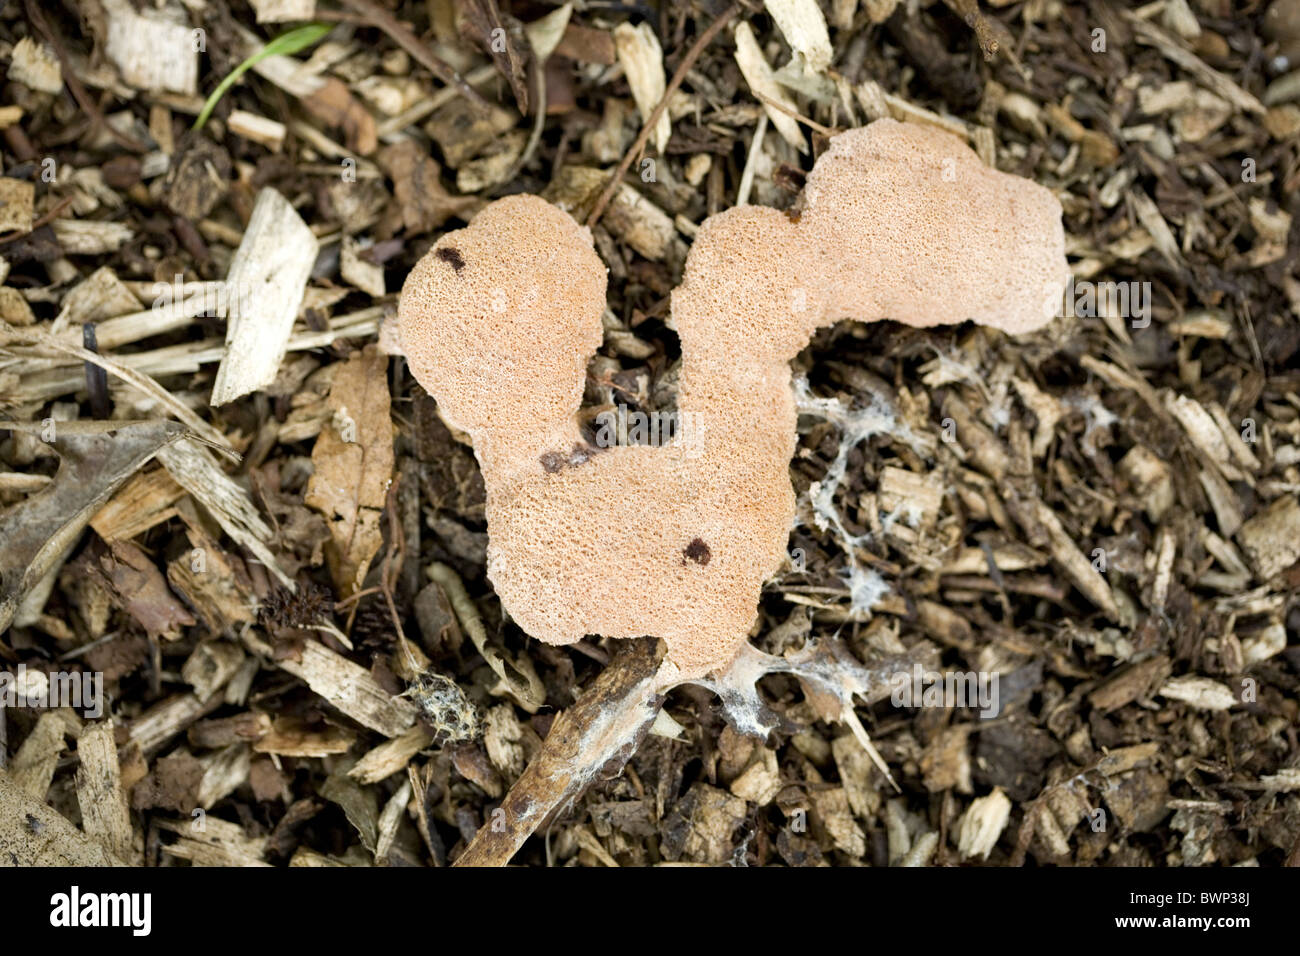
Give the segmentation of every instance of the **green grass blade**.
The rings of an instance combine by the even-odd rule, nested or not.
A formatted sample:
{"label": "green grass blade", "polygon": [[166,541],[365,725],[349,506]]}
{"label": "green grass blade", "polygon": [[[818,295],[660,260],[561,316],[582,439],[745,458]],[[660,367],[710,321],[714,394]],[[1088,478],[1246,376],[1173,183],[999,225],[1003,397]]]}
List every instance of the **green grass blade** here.
{"label": "green grass blade", "polygon": [[232,85],[249,69],[265,58],[274,55],[292,55],[317,43],[334,27],[331,23],[313,23],[289,31],[268,42],[263,48],[246,59],[227,75],[207,99],[192,128],[196,131],[202,129],[217,104]]}

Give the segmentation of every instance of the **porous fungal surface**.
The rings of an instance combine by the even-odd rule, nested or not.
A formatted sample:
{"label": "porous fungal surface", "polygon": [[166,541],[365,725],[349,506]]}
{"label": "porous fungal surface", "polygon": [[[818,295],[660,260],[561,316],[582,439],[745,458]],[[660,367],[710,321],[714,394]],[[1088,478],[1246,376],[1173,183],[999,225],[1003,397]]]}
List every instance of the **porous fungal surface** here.
{"label": "porous fungal surface", "polygon": [[576,424],[587,363],[601,342],[606,277],[588,231],[539,197],[515,196],[492,203],[467,228],[444,235],[409,275],[400,302],[397,333],[415,378],[436,398],[448,422],[471,435],[487,487],[488,575],[508,613],[532,636],[561,645],[590,635],[663,638],[683,677],[726,668],[755,623],[761,586],[784,562],[796,504],[787,468],[796,443],[796,415],[789,364],[819,326],[846,318],[926,326],[969,319],[1013,333],[1029,332],[1049,322],[1060,303],[1067,273],[1060,205],[1048,189],[986,167],[960,140],[930,127],[884,120],[837,135],[808,178],[802,206],[795,216],[765,207],[736,207],[703,222],[670,305],[683,350],[677,404],[684,438],[666,445],[591,448]]}

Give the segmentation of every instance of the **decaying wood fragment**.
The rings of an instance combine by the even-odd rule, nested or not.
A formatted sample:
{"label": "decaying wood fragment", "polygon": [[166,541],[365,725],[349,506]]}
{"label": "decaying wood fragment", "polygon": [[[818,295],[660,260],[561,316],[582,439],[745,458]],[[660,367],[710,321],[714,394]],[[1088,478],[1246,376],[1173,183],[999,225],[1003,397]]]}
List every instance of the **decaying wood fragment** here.
{"label": "decaying wood fragment", "polygon": [[797,106],[776,79],[772,69],[758,44],[752,29],[747,22],[740,22],[735,29],[736,50],[735,59],[751,90],[778,104],[785,109],[779,109],[765,102],[764,107],[770,120],[784,140],[800,152],[806,152],[808,148],[798,122],[794,117],[798,111]]}
{"label": "decaying wood fragment", "polygon": [[255,11],[257,23],[270,23],[311,20],[315,16],[316,0],[252,0],[252,5]]}
{"label": "decaying wood fragment", "polygon": [[7,75],[8,79],[20,83],[36,91],[52,94],[61,93],[63,86],[62,70],[59,61],[49,47],[26,35],[17,42],[13,49]]}
{"label": "decaying wood fragment", "polygon": [[[379,685],[369,671],[313,640],[306,640],[303,645],[300,660],[284,659],[273,661],[276,665],[304,681],[321,697],[358,722],[391,738],[403,735],[414,723],[416,714],[414,706],[403,698],[391,696]],[[272,648],[266,644],[250,629],[244,633],[243,640],[247,649],[273,660]]]}
{"label": "decaying wood fragment", "polygon": [[0,770],[0,856],[7,864],[15,866],[61,866],[102,867],[127,865],[98,842],[89,838],[55,810],[41,801],[35,800],[15,785],[7,772]]}
{"label": "decaying wood fragment", "polygon": [[[643,638],[616,656],[579,700],[556,719],[539,752],[513,786],[499,809],[457,860],[456,866],[497,866],[506,864],[521,845],[555,810],[580,794],[601,774],[617,772],[630,757],[656,720],[667,691],[681,683],[676,666],[663,660],[663,644]],[[889,770],[870,741],[854,710],[856,698],[869,704],[889,696],[892,676],[920,661],[924,650],[889,659],[870,667],[861,665],[835,639],[808,643],[800,650],[781,657],[765,654],[746,644],[728,671],[694,682],[718,694],[724,719],[739,733],[765,738],[781,722],[759,696],[757,682],[767,674],[780,673],[796,676],[820,718],[845,722],[882,774],[892,782]]]}
{"label": "decaying wood fragment", "polygon": [[126,795],[123,786],[112,719],[88,725],[79,738],[77,752],[80,761],[76,776],[77,794],[85,833],[99,842],[116,858],[126,861],[133,859],[133,834]]}
{"label": "decaying wood fragment", "polygon": [[[0,177],[0,234],[15,233],[26,233],[32,229],[35,189],[33,183],[7,177]],[[25,43],[30,43],[29,38],[19,42],[20,47]]]}
{"label": "decaying wood fragment", "polygon": [[197,93],[198,51],[193,29],[185,21],[185,14],[179,4],[164,10],[149,9],[146,13],[138,13],[128,0],[102,0],[108,31],[105,52],[130,86],[147,91],[163,90],[188,95]]}
{"label": "decaying wood fragment", "polygon": [[198,645],[182,666],[181,677],[192,686],[196,695],[204,699],[209,698],[225,685],[237,673],[245,658],[244,652],[237,645],[224,641],[208,641]]}
{"label": "decaying wood fragment", "polygon": [[820,74],[831,64],[833,53],[826,22],[820,5],[814,0],[764,0],[764,5],[789,44],[797,60],[803,69]]}
{"label": "decaying wood fragment", "polygon": [[647,639],[628,643],[581,697],[555,719],[541,750],[504,799],[499,814],[485,824],[454,865],[458,866],[503,866],[556,808],[580,794],[603,768],[620,769],[655,718],[663,701],[655,679],[664,651],[662,643]]}
{"label": "decaying wood fragment", "polygon": [[241,110],[234,110],[226,121],[231,132],[265,146],[273,152],[279,152],[288,130],[283,123]]}
{"label": "decaying wood fragment", "polygon": [[218,467],[206,448],[194,442],[178,443],[158,454],[159,460],[178,483],[213,516],[230,537],[248,549],[287,587],[293,588],[293,582],[281,568],[268,546],[272,538],[271,530],[262,519],[247,493]]}
{"label": "decaying wood fragment", "polygon": [[162,844],[162,850],[166,854],[190,861],[194,866],[270,866],[264,859],[267,837],[248,837],[241,826],[208,814],[202,814],[188,820],[158,820],[156,825],[160,829],[177,835],[178,839],[174,842]]}
{"label": "decaying wood fragment", "polygon": [[[643,122],[649,122],[653,111],[665,94],[666,82],[663,64],[663,50],[650,24],[644,21],[635,26],[629,23],[620,24],[613,32],[614,43],[619,61],[623,68]],[[654,124],[654,145],[659,154],[663,155],[671,134],[671,123],[668,114],[664,109]]]}
{"label": "decaying wood fragment", "polygon": [[259,193],[249,224],[227,274],[226,287],[228,322],[225,357],[221,361],[213,387],[211,405],[219,406],[271,384],[278,371],[319,249],[316,237],[286,199],[269,186]]}
{"label": "decaying wood fragment", "polygon": [[128,540],[177,514],[175,505],[186,493],[171,477],[165,468],[156,468],[150,471],[139,472],[123,485],[112,498],[99,509],[89,523],[99,536],[107,542],[118,540]]}
{"label": "decaying wood fragment", "polygon": [[1237,533],[1238,540],[1261,582],[1300,561],[1300,504],[1293,494],[1284,494],[1241,526]]}
{"label": "decaying wood fragment", "polygon": [[8,772],[14,784],[33,799],[44,802],[55,772],[58,761],[65,748],[66,723],[58,713],[47,711],[41,715],[8,766]]}
{"label": "decaying wood fragment", "polygon": [[130,740],[147,756],[151,755],[197,720],[219,707],[222,702],[219,694],[205,700],[192,693],[175,694],[161,701],[130,722]]}
{"label": "decaying wood fragment", "polygon": [[388,740],[366,753],[347,773],[363,784],[375,783],[405,769],[414,755],[432,743],[432,737],[418,724],[400,736]]}

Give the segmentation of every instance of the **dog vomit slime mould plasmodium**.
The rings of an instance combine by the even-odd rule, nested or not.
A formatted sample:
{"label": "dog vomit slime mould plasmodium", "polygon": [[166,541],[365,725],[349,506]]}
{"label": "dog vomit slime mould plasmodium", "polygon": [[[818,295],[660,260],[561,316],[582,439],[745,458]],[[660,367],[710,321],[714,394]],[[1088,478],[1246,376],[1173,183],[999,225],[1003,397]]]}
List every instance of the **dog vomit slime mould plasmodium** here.
{"label": "dog vomit slime mould plasmodium", "polygon": [[709,218],[701,225],[670,306],[681,345],[678,411],[698,432],[690,443],[593,449],[585,443],[577,419],[588,361],[601,344],[607,275],[589,233],[564,212],[534,196],[513,196],[490,203],[465,229],[445,234],[412,271],[402,291],[396,332],[415,378],[435,399],[448,422],[471,436],[487,488],[488,576],[507,611],[529,635],[559,645],[591,636],[663,638],[683,680],[727,669],[756,620],[761,586],[784,562],[796,504],[788,469],[796,443],[796,410],[789,364],[819,327],[841,319],[892,319],[918,327],[972,320],[1013,334],[1046,325],[1058,308],[1067,276],[1060,205],[1052,193],[1032,182],[987,168],[960,140],[931,127],[883,120],[835,136],[809,176],[799,210],[790,214],[766,207],[740,206]]}

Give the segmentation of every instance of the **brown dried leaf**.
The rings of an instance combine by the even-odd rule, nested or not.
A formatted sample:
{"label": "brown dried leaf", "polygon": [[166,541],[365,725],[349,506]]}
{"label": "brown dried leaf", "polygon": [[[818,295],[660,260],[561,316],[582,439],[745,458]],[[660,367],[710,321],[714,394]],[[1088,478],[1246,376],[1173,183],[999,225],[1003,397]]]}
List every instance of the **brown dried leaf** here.
{"label": "brown dried leaf", "polygon": [[100,565],[122,608],[142,626],[148,634],[174,641],[181,636],[180,627],[194,625],[196,621],[170,591],[162,574],[152,560],[137,547],[128,541],[110,543],[110,554],[103,555]]}
{"label": "brown dried leaf", "polygon": [[373,116],[353,97],[344,83],[337,78],[329,77],[317,91],[300,99],[304,106],[312,115],[326,124],[339,127],[343,131],[347,147],[358,155],[367,156],[374,152],[378,145],[377,130]]}
{"label": "brown dried leaf", "polygon": [[[54,481],[43,490],[0,515],[0,633],[8,627],[23,596],[74,543],[85,526],[122,483],[139,469],[161,448],[186,435],[186,427],[176,422],[122,422],[56,423],[52,444],[63,460]],[[44,425],[37,423],[0,423],[1,428],[41,435]]]}
{"label": "brown dried leaf", "polygon": [[529,92],[527,74],[531,50],[521,24],[512,17],[503,16],[496,0],[470,0],[463,7],[467,22],[476,42],[487,52],[500,72],[509,82],[520,112],[526,115],[529,111]]}
{"label": "brown dried leaf", "polygon": [[473,197],[452,195],[445,190],[440,179],[440,166],[420,145],[411,140],[404,140],[384,149],[376,159],[394,183],[394,192],[404,226],[412,233],[423,233],[439,228],[450,218],[463,215],[477,203]]}
{"label": "brown dried leaf", "polygon": [[305,501],[311,507],[322,513],[330,524],[331,538],[326,547],[326,558],[339,596],[348,596],[358,590],[372,560],[382,543],[381,519],[394,466],[393,440],[386,358],[373,344],[360,353],[354,353],[335,375],[328,400],[333,417],[317,439],[312,456],[314,472],[308,484]]}

